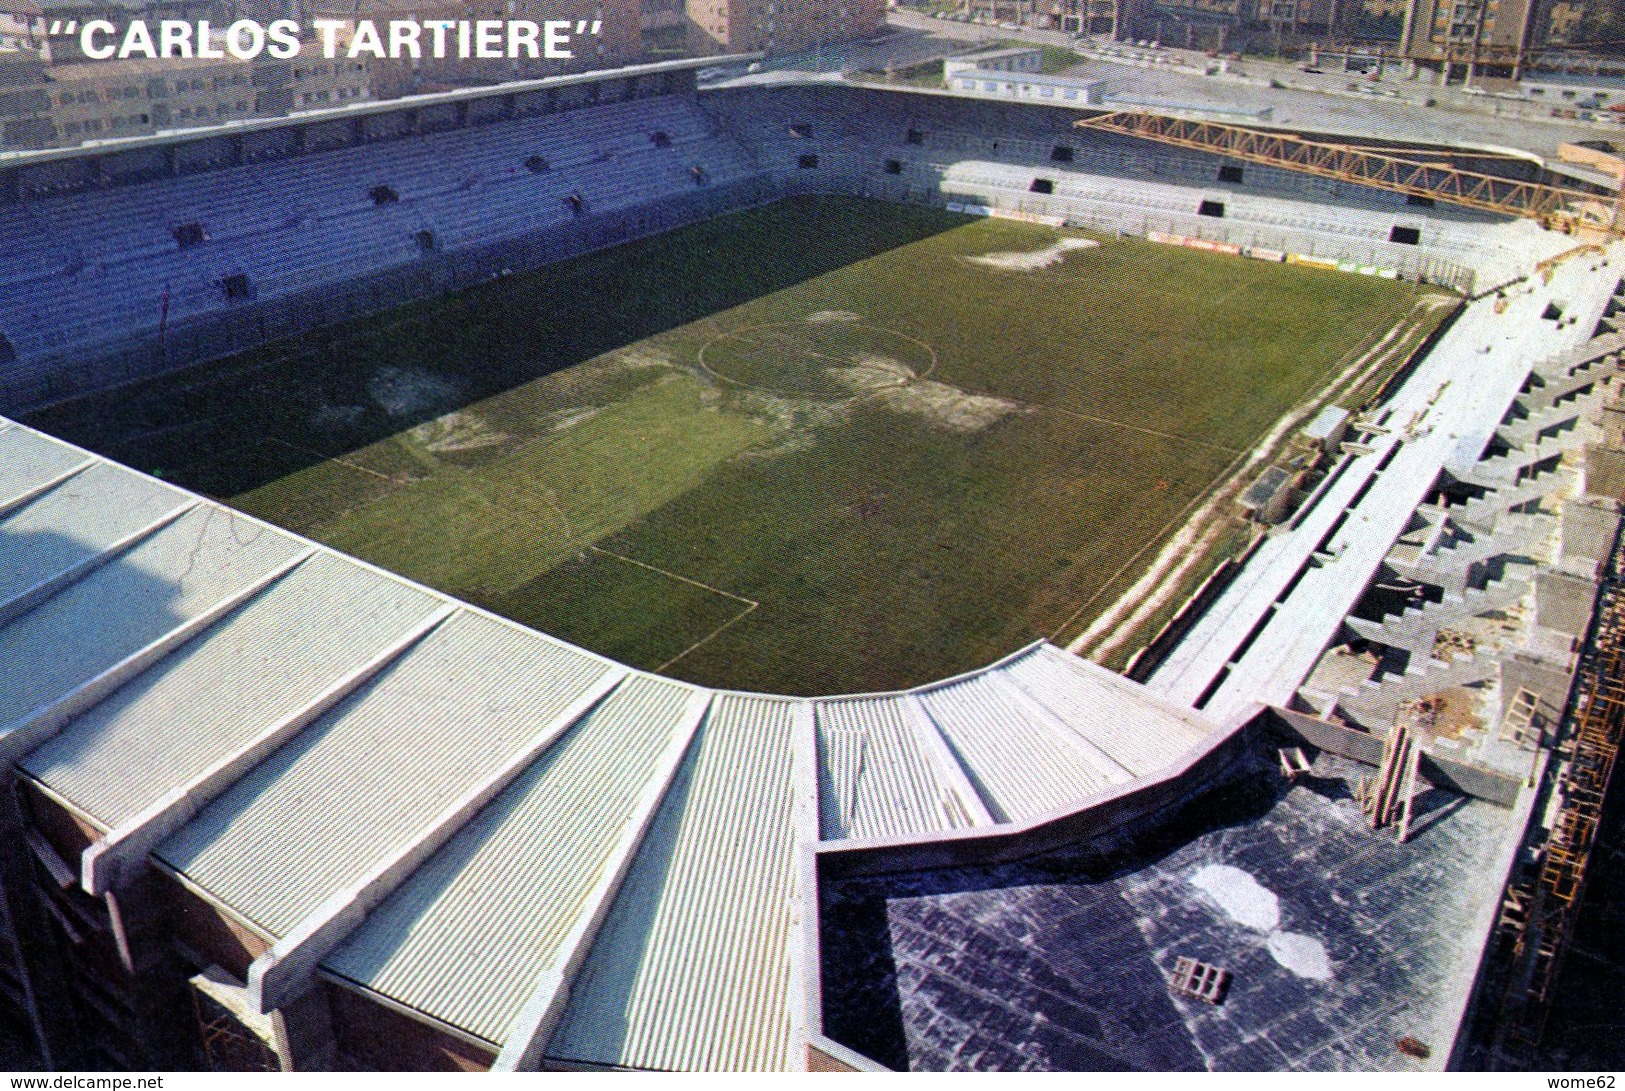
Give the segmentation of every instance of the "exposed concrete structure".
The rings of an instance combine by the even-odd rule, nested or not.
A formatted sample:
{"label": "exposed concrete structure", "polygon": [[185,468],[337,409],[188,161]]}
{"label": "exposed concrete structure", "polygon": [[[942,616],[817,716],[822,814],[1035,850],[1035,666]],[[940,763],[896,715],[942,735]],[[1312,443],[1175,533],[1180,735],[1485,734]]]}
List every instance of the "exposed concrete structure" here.
{"label": "exposed concrete structure", "polygon": [[[972,673],[905,692],[807,700],[706,690],[643,673],[502,620],[21,426],[0,419],[0,773],[15,789],[0,817],[0,995],[35,1024],[50,1064],[225,1068],[228,1037],[264,1067],[776,1069],[958,1064],[929,1026],[947,956],[1011,948],[1029,908],[1012,888],[1066,885],[1079,910],[1109,904],[1113,926],[1044,934],[1084,955],[1077,1006],[1040,1011],[1077,1050],[1048,1053],[1050,1065],[1393,1067],[1452,1064],[1503,881],[1523,844],[1545,731],[1501,737],[1494,716],[1558,717],[1599,574],[1616,548],[1619,506],[1598,493],[1595,452],[1612,450],[1618,338],[1591,336],[1619,311],[1617,251],[1531,278],[1533,260],[1565,244],[1537,235],[1507,296],[1475,300],[1375,415],[1312,436],[1335,464],[1301,509],[1282,522],[1145,687],[1041,642]],[[820,148],[859,164],[896,145],[964,155],[932,191],[995,192],[1054,163],[1057,143],[1030,111],[1002,114],[1032,127],[1007,162],[975,158],[994,138],[889,124],[1000,105],[898,96],[879,136],[849,118]],[[1426,714],[1431,728],[1415,766],[1426,779],[1415,838],[1399,846],[1369,829],[1351,798],[1398,719]],[[846,1000],[898,983],[864,963],[899,953],[917,977],[896,1010],[906,1046],[874,1057],[848,1031],[869,1009]],[[1242,949],[1231,1007],[1207,1011],[1167,998],[1164,975],[1180,956],[1212,960]],[[840,961],[844,939],[863,931],[837,902],[871,880],[911,934]],[[769,174],[804,140],[739,96],[716,107]],[[1401,942],[1426,956],[1358,950],[1378,891],[1414,911]],[[1086,1030],[1117,1000],[1163,1019],[1154,1032]],[[1317,898],[1286,890],[1297,842],[1316,846],[1306,890],[1336,894],[1311,922]],[[1317,751],[1306,783],[1277,772],[1281,745]],[[1325,1025],[1276,1026],[1288,991]],[[1404,1027],[1387,997],[1408,989],[1422,1027]],[[1238,890],[1286,915],[1270,923],[1227,898]],[[987,990],[967,989],[948,1016],[985,1012]],[[1248,871],[1241,880],[1193,881],[1206,865]],[[1369,884],[1343,867],[1376,855],[1382,864]],[[1414,1032],[1427,1057],[1383,1047]],[[918,939],[941,909],[943,947]]]}

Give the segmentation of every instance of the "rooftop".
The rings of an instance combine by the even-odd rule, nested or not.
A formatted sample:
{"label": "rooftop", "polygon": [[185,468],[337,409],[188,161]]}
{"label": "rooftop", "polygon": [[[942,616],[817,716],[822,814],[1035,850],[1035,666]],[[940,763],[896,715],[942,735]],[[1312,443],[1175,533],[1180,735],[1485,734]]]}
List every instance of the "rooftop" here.
{"label": "rooftop", "polygon": [[[1014,865],[839,880],[826,886],[822,909],[825,1033],[891,1067],[921,1070],[1427,1070],[1444,1065],[1480,951],[1482,911],[1497,902],[1514,812],[1434,787],[1418,796],[1418,822],[1405,845],[1369,828],[1350,790],[1365,767],[1322,752],[1309,776],[1287,783],[1261,746],[1236,776],[1152,827]],[[1181,956],[1226,970],[1233,976],[1219,1005],[1173,994],[1168,986]],[[1402,1037],[1427,1046],[1426,1061],[1398,1050]]]}
{"label": "rooftop", "polygon": [[250,969],[248,994],[269,1009],[310,970],[508,1057],[633,1068],[785,1068],[797,1065],[798,845],[818,840],[915,834],[1033,819],[1155,775],[1213,737],[1215,725],[1101,668],[1040,642],[970,674],[907,692],[806,700],[705,690],[643,673],[509,622],[9,421],[0,420],[0,744],[21,772],[97,838],[71,866],[89,892],[111,889],[150,858],[273,946]]}

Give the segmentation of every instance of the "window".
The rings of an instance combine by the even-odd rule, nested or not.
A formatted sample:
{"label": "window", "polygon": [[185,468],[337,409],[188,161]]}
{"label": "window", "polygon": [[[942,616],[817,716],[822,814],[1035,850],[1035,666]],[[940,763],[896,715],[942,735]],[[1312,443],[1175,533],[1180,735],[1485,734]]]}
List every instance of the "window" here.
{"label": "window", "polygon": [[1169,984],[1173,992],[1214,1005],[1222,1003],[1232,976],[1230,971],[1200,962],[1187,956],[1181,956],[1176,959],[1174,974]]}
{"label": "window", "polygon": [[1244,169],[1241,165],[1231,164],[1223,164],[1218,169],[1218,180],[1221,182],[1239,184],[1244,181]]}
{"label": "window", "polygon": [[893,175],[900,175],[902,172],[902,164],[900,160],[894,159],[886,159],[884,165],[884,170],[886,174]]}
{"label": "window", "polygon": [[172,229],[172,234],[180,248],[185,249],[206,242],[208,237],[203,227],[200,223],[193,222],[180,225]]}
{"label": "window", "polygon": [[1038,194],[1052,194],[1054,185],[1053,180],[1045,178],[1039,178],[1035,177],[1030,184],[1029,191]]}
{"label": "window", "polygon": [[1063,145],[1057,145],[1052,148],[1050,156],[1051,162],[1064,163],[1069,163],[1074,161],[1074,149],[1069,146]]}
{"label": "window", "polygon": [[540,155],[533,155],[526,158],[523,162],[524,167],[532,174],[541,174],[546,173],[551,169],[548,159]]}
{"label": "window", "polygon": [[1413,227],[1408,227],[1395,224],[1390,232],[1389,241],[1400,244],[1409,245],[1418,245],[1420,240],[1420,229]]}
{"label": "window", "polygon": [[804,154],[798,157],[797,169],[818,169],[819,161],[817,154]]}
{"label": "window", "polygon": [[[924,144],[925,135],[923,131],[918,129],[910,128],[906,134],[906,142],[911,145],[920,146]],[[974,84],[971,82],[966,85],[973,88]]]}
{"label": "window", "polygon": [[1204,200],[1199,204],[1198,215],[1222,219],[1225,215],[1225,203],[1211,200]]}
{"label": "window", "polygon": [[436,248],[436,239],[433,230],[424,229],[417,232],[414,236],[414,240],[420,252],[425,254],[432,253]]}
{"label": "window", "polygon": [[222,278],[221,285],[224,296],[228,301],[240,301],[249,299],[252,295],[252,287],[248,277],[243,274],[233,274]]}
{"label": "window", "polygon": [[1419,207],[1434,207],[1436,202],[1434,198],[1418,194],[1408,194],[1405,201],[1409,205]]}
{"label": "window", "polygon": [[399,194],[389,185],[380,184],[371,188],[367,193],[377,207],[399,202]]}

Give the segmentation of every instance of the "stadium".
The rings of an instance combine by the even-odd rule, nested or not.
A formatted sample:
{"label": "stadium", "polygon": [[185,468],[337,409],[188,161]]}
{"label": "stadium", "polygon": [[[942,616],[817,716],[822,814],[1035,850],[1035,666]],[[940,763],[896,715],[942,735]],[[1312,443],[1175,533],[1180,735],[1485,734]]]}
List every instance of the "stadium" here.
{"label": "stadium", "polygon": [[[482,1070],[1282,1069],[1418,1071],[1519,1064],[1563,1028],[1564,969],[1621,728],[1618,567],[1622,457],[1618,249],[1585,215],[1525,217],[1080,124],[1077,108],[818,82],[699,88],[697,60],[570,75],[0,159],[0,731],[8,786],[0,864],[0,1005],[21,1046],[55,1069]],[[1483,149],[1427,147],[1427,158],[1516,187],[1550,182],[1538,162]]]}

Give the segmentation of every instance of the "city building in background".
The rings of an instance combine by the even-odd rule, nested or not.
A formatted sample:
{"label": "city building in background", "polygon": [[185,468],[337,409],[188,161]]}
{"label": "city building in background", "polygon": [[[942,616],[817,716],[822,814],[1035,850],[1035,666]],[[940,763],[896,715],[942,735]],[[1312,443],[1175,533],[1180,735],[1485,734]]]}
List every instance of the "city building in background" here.
{"label": "city building in background", "polygon": [[758,52],[780,54],[815,49],[821,45],[875,34],[884,24],[885,0],[687,0],[688,47],[695,55]]}

